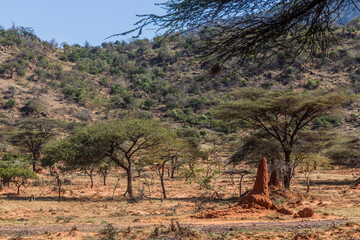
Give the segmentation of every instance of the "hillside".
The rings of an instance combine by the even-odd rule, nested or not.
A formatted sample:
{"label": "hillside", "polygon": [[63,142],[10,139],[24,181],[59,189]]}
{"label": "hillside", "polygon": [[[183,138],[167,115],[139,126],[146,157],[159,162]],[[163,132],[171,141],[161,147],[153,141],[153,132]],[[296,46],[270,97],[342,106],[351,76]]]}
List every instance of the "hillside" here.
{"label": "hillside", "polygon": [[[327,56],[320,56],[304,66],[296,63],[289,66],[284,54],[278,53],[270,65],[259,66],[253,55],[245,59],[235,59],[227,63],[222,72],[215,76],[209,75],[211,64],[204,64],[197,57],[197,44],[201,44],[202,32],[190,37],[175,36],[165,40],[158,37],[150,41],[146,39],[138,40],[128,43],[119,41],[104,43],[100,46],[78,45],[70,46],[64,43],[59,47],[57,43],[43,41],[34,35],[32,30],[19,27],[0,31],[0,69],[1,103],[0,118],[4,127],[10,126],[20,119],[31,117],[39,117],[78,122],[92,122],[105,119],[112,119],[127,114],[160,118],[173,123],[226,133],[234,131],[236,127],[213,118],[210,109],[221,101],[227,100],[227,93],[241,87],[259,87],[267,89],[289,89],[300,91],[322,88],[337,89],[342,88],[352,93],[358,93],[360,76],[360,54],[358,26],[358,19],[350,22],[346,31],[339,29],[336,33],[333,47]],[[346,108],[341,121],[341,130],[354,132],[359,124],[359,110],[356,103]],[[324,123],[324,127],[335,126],[330,120]]]}

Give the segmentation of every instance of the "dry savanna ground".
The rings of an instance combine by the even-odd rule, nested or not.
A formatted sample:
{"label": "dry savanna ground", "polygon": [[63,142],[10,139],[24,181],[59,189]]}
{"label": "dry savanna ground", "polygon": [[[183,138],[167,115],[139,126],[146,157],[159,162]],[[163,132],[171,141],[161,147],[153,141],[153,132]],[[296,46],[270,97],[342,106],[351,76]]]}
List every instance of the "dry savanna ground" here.
{"label": "dry savanna ground", "polygon": [[[122,196],[126,188],[126,178],[121,176],[117,185],[118,176],[122,173],[113,173],[109,176],[107,186],[103,186],[101,176],[96,174],[94,187],[90,188],[89,177],[77,172],[67,176],[68,180],[59,202],[57,195],[57,190],[53,183],[53,179],[46,171],[39,175],[40,179],[33,182],[25,188],[21,189],[20,196],[16,195],[16,187],[4,188],[0,193],[0,239],[7,239],[198,239],[337,239],[360,239],[360,188],[356,189],[352,184],[359,174],[358,170],[333,169],[335,170],[321,170],[311,175],[312,185],[309,195],[305,193],[306,188],[303,177],[299,172],[292,183],[292,193],[285,196],[271,194],[272,201],[280,207],[285,207],[295,212],[307,207],[315,209],[315,214],[312,218],[294,219],[292,215],[283,215],[271,210],[257,210],[247,213],[226,215],[219,218],[205,219],[193,218],[197,213],[212,209],[226,209],[236,204],[239,194],[237,177],[232,179],[227,175],[218,175],[212,183],[212,189],[201,189],[197,182],[185,182],[184,178],[165,179],[168,199],[162,200],[159,178],[154,171],[146,171],[139,177],[134,177],[134,188],[137,195],[143,197],[136,202],[132,202],[126,197]],[[255,174],[245,176],[242,190],[251,189],[254,182]],[[35,201],[29,201],[33,194]]]}

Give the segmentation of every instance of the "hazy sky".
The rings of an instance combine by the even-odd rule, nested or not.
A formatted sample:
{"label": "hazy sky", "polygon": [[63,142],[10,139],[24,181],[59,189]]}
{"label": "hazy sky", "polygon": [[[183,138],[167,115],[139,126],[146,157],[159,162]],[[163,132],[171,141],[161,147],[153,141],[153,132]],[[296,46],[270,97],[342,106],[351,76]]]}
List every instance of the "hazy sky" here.
{"label": "hazy sky", "polygon": [[[32,27],[36,35],[43,40],[50,40],[54,38],[58,43],[65,42],[69,44],[77,43],[83,45],[86,40],[93,46],[102,44],[105,38],[113,34],[126,31],[132,28],[134,23],[140,19],[136,17],[136,14],[154,13],[159,14],[164,12],[160,7],[153,4],[165,2],[165,0],[65,0],[60,1],[48,0],[3,0],[1,4],[0,25],[6,28],[11,27],[13,23],[17,26]],[[154,30],[149,30],[144,32],[141,38],[152,38],[156,35]],[[131,39],[131,35],[123,37],[113,38],[105,41],[127,40]]]}

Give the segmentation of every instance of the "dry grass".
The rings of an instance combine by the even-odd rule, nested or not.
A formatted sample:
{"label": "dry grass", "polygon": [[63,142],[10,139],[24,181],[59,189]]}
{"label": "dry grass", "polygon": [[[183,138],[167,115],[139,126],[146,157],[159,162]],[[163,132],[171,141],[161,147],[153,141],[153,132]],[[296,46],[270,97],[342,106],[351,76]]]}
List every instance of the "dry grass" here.
{"label": "dry grass", "polygon": [[[38,186],[30,186],[22,190],[20,196],[15,195],[16,190],[13,186],[0,192],[0,226],[10,225],[14,226],[31,226],[64,225],[74,226],[84,224],[98,224],[112,223],[129,226],[136,225],[145,225],[149,224],[149,228],[134,230],[133,234],[139,231],[138,235],[145,239],[151,235],[154,230],[153,224],[168,226],[172,219],[184,223],[219,224],[237,222],[293,220],[291,216],[283,216],[277,213],[263,211],[255,214],[242,214],[238,216],[226,216],[219,219],[210,219],[196,220],[192,218],[195,213],[202,210],[215,208],[219,209],[228,207],[237,202],[238,184],[232,185],[229,176],[220,176],[214,185],[222,197],[222,200],[214,201],[209,200],[213,190],[200,189],[197,183],[187,183],[182,179],[178,178],[165,180],[169,199],[162,200],[160,184],[156,175],[151,178],[150,172],[146,172],[147,178],[135,177],[134,186],[137,194],[145,194],[144,198],[135,203],[130,201],[127,197],[122,196],[126,188],[125,178],[121,179],[120,186],[116,191],[114,200],[111,199],[116,181],[114,176],[109,177],[107,186],[103,186],[99,175],[95,177],[95,185],[92,190],[89,186],[89,179],[77,173],[69,177],[71,184],[64,186],[65,192],[61,200],[57,200],[57,191],[51,183],[52,178],[48,174],[40,175],[42,183]],[[314,183],[309,194],[305,194],[306,187],[300,174],[293,181],[293,192],[302,193],[296,197],[301,200],[302,204],[290,210],[297,211],[307,206],[315,209],[315,219],[330,219],[346,217],[355,219],[360,217],[359,190],[351,190],[351,183],[354,172],[350,170],[326,170],[313,175],[312,179]],[[39,235],[37,239],[92,239],[96,239],[96,232],[90,233],[83,233],[75,230],[73,233],[63,233]],[[281,197],[273,197],[278,205],[285,206],[293,200],[285,199]],[[271,231],[267,230],[263,234],[282,239],[283,234],[275,230]],[[251,189],[254,176],[250,176],[244,182],[244,189]],[[263,235],[249,233],[247,239],[258,238]],[[199,239],[209,237],[209,234],[199,233]],[[237,233],[229,232],[226,237],[232,236],[237,238]],[[35,196],[36,201],[28,201],[31,195]],[[154,184],[149,186],[144,183],[153,181]],[[295,236],[292,232],[285,236]],[[163,229],[160,235],[167,232]]]}

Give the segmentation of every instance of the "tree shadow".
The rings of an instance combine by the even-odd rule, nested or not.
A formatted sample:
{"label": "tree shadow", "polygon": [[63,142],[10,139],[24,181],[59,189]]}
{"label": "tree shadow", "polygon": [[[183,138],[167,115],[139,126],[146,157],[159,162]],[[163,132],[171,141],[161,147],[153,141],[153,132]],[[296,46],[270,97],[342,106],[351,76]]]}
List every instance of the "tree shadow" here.
{"label": "tree shadow", "polygon": [[[341,181],[333,180],[326,181],[322,180],[320,181],[318,180],[311,180],[311,184],[314,185],[332,186],[347,186],[351,185],[355,183],[355,180],[339,180]],[[306,182],[304,182],[303,185],[306,185]]]}

